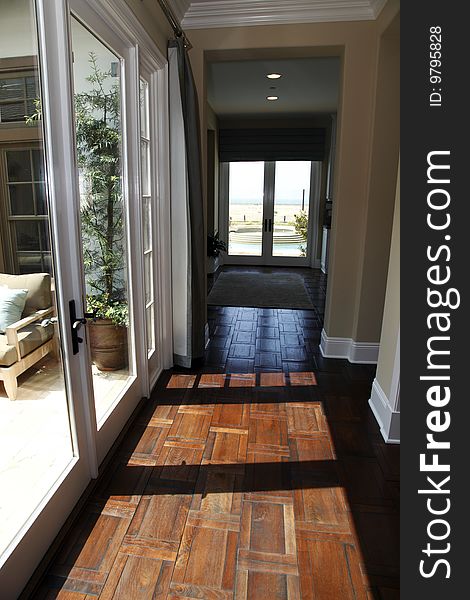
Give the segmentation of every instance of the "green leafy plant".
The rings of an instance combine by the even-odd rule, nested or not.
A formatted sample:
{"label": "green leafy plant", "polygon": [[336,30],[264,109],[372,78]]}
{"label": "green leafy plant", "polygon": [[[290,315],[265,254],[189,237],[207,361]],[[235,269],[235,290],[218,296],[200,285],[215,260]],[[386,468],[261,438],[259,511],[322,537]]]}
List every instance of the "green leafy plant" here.
{"label": "green leafy plant", "polygon": [[221,251],[227,251],[227,247],[224,241],[219,239],[219,234],[218,232],[214,234],[209,234],[207,237],[207,257],[218,257]]}
{"label": "green leafy plant", "polygon": [[[308,230],[308,216],[305,211],[301,210],[299,213],[294,215],[295,222],[294,223],[294,227],[297,234],[301,236],[305,243],[307,242]],[[306,257],[306,246],[300,245],[301,255]]]}
{"label": "green leafy plant", "polygon": [[108,319],[118,326],[128,326],[128,305],[122,302],[113,302],[104,294],[100,295],[94,294],[96,295],[87,295],[87,310],[103,319]]}
{"label": "green leafy plant", "polygon": [[91,72],[86,80],[91,84],[89,90],[75,94],[77,156],[80,175],[80,205],[84,267],[87,292],[87,311],[94,312],[100,318],[110,319],[117,325],[127,325],[128,311],[124,268],[122,259],[125,252],[124,211],[121,181],[120,147],[121,143],[120,120],[120,101],[119,84],[110,83],[111,72],[102,71],[98,66],[96,55],[90,51],[89,58]]}

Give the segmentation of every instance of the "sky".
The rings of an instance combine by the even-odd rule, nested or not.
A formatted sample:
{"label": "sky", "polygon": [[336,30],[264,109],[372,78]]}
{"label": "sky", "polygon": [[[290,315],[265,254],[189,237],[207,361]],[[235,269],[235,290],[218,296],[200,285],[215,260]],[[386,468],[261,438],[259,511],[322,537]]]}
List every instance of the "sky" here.
{"label": "sky", "polygon": [[[275,201],[301,203],[303,189],[305,189],[305,200],[309,197],[311,163],[307,161],[276,161]],[[264,162],[236,162],[230,164],[229,191],[231,202],[257,200],[262,204],[264,179]]]}

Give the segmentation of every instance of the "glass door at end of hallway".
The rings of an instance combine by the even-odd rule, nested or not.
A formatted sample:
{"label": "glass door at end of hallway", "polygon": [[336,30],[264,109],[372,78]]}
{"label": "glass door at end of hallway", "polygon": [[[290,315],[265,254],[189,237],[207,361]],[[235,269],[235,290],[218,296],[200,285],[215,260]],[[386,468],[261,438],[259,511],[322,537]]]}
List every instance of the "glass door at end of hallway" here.
{"label": "glass door at end of hallway", "polygon": [[229,264],[254,264],[296,266],[308,265],[310,250],[309,243],[310,233],[311,191],[312,163],[308,161],[277,161],[269,162],[252,162],[234,162],[226,163],[222,166],[226,181],[224,206],[220,212],[223,220],[221,231],[225,233],[228,251],[225,262]]}

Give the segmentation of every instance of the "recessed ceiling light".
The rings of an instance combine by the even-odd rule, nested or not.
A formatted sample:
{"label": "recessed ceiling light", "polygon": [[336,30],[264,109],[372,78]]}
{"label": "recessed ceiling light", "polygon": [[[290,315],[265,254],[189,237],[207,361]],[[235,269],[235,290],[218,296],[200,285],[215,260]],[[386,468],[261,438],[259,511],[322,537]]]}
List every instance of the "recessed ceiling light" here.
{"label": "recessed ceiling light", "polygon": [[278,100],[278,96],[268,96],[265,98],[269,101],[274,101]]}
{"label": "recessed ceiling light", "polygon": [[278,73],[271,73],[267,75],[267,78],[272,79],[278,79],[282,77],[282,75]]}

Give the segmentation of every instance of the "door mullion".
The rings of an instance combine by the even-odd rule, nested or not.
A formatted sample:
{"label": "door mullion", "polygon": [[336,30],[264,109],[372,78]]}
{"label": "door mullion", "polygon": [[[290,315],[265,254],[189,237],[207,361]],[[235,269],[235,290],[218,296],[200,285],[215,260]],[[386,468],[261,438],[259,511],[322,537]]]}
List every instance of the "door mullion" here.
{"label": "door mullion", "polygon": [[271,161],[265,162],[264,177],[263,215],[263,249],[262,253],[263,259],[263,264],[269,264],[272,258],[273,236],[274,210],[274,191],[275,169],[275,162]]}

